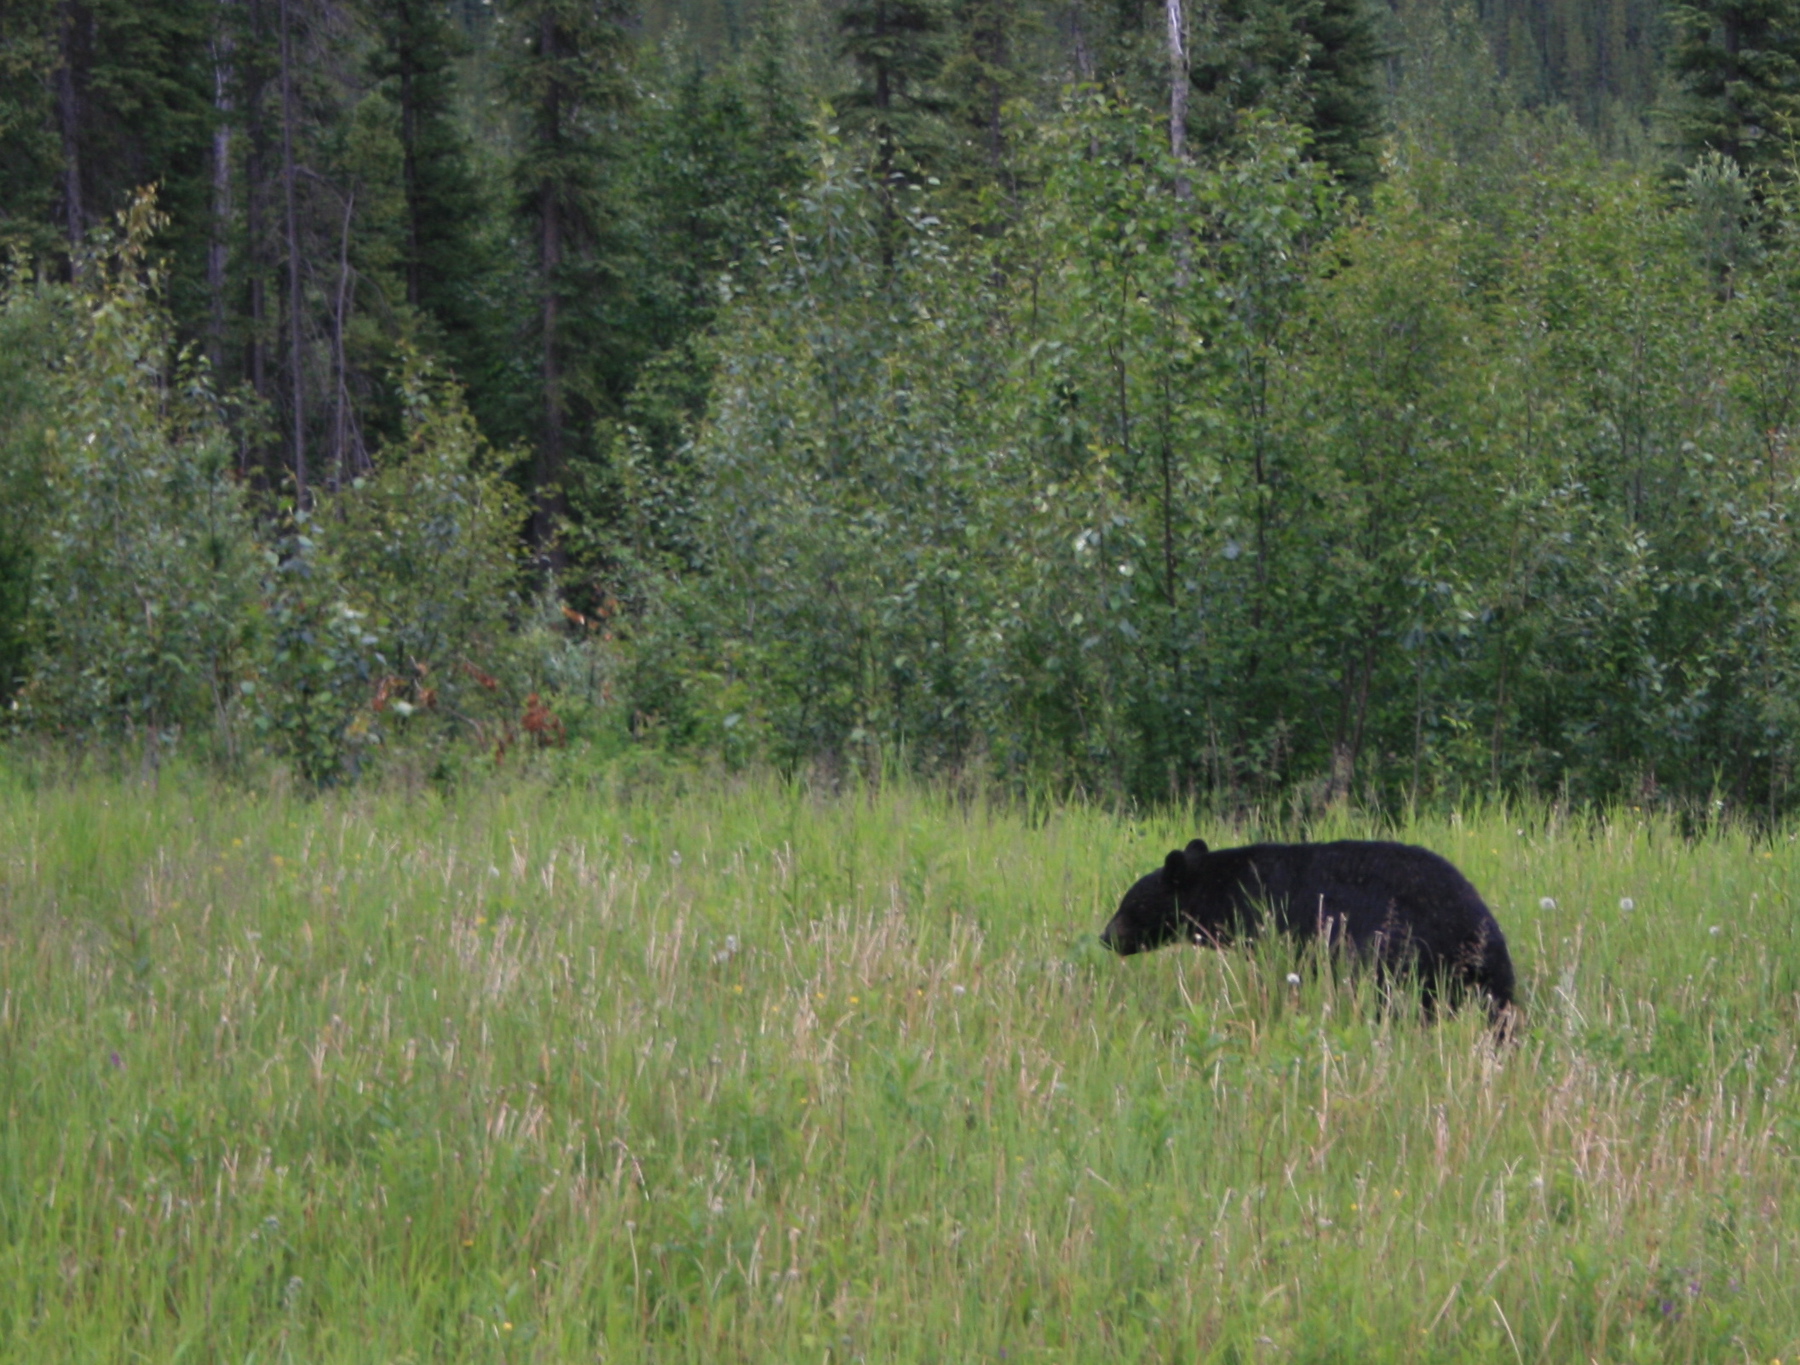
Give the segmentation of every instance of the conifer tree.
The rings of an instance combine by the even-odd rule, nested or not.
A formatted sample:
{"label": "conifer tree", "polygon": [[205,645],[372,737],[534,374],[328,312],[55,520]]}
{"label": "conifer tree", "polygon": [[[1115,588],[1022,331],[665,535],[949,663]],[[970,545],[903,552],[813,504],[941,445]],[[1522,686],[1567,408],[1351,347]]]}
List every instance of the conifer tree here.
{"label": "conifer tree", "polygon": [[1010,136],[1005,121],[1006,102],[1020,91],[1021,82],[1015,66],[1016,31],[1021,18],[1016,0],[960,0],[955,17],[955,47],[944,67],[943,82],[950,95],[963,144],[957,163],[958,178],[969,187],[1006,181]]}
{"label": "conifer tree", "polygon": [[0,101],[0,256],[15,250],[33,258],[52,254],[60,238],[53,219],[60,158],[50,72],[57,69],[59,7],[51,0],[11,0],[0,8],[0,85],[7,93]]}
{"label": "conifer tree", "polygon": [[207,189],[207,151],[212,119],[212,73],[208,50],[216,0],[163,0],[150,6],[126,0],[9,0],[0,9],[0,237],[37,251],[73,252],[94,227],[108,223],[140,186],[159,182],[159,201],[177,217],[158,243],[171,262],[173,302],[185,312],[196,309],[203,295]]}
{"label": "conifer tree", "polygon": [[1668,61],[1682,89],[1669,121],[1672,141],[1685,162],[1711,150],[1730,157],[1746,170],[1760,169],[1783,157],[1800,111],[1800,6],[1792,0],[1695,0],[1674,10],[1675,37]]}
{"label": "conifer tree", "polygon": [[523,143],[515,171],[519,211],[532,233],[536,266],[539,414],[531,479],[533,498],[532,539],[551,554],[557,525],[567,508],[565,484],[571,444],[593,409],[594,390],[571,385],[573,352],[596,350],[603,342],[591,324],[602,311],[608,289],[595,257],[604,229],[605,174],[617,137],[615,118],[628,96],[622,69],[626,47],[619,14],[607,0],[513,0],[504,13],[509,27],[508,86],[525,119]]}
{"label": "conifer tree", "polygon": [[847,119],[867,131],[874,143],[874,167],[887,212],[891,216],[891,194],[903,154],[914,161],[928,157],[940,135],[937,123],[946,105],[935,85],[945,61],[950,28],[948,9],[942,0],[850,0],[838,17],[841,49],[858,71],[860,82],[842,101]]}
{"label": "conifer tree", "polygon": [[381,45],[371,65],[398,114],[405,207],[403,270],[407,303],[455,329],[467,302],[462,293],[473,267],[471,210],[477,198],[465,141],[455,121],[455,60],[467,51],[467,41],[452,22],[442,0],[374,0],[369,13]]}
{"label": "conifer tree", "polygon": [[1206,24],[1197,24],[1192,59],[1196,99],[1193,133],[1201,145],[1228,140],[1237,111],[1257,107],[1272,108],[1311,129],[1317,154],[1352,187],[1368,186],[1375,174],[1375,141],[1380,129],[1380,102],[1375,77],[1381,49],[1370,15],[1359,0],[1223,0]]}

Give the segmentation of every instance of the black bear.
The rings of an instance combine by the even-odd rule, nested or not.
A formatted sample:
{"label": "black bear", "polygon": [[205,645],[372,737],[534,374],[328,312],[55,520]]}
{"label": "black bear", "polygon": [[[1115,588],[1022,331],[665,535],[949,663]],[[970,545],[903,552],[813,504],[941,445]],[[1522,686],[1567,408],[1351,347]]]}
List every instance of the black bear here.
{"label": "black bear", "polygon": [[1222,943],[1234,936],[1251,935],[1265,922],[1296,938],[1320,937],[1374,960],[1382,969],[1416,973],[1429,1013],[1441,991],[1482,995],[1495,1019],[1513,1002],[1514,974],[1504,936],[1486,904],[1465,877],[1446,859],[1424,848],[1391,842],[1345,841],[1311,844],[1257,844],[1213,851],[1199,838],[1168,855],[1163,867],[1134,883],[1100,937],[1105,945],[1123,956],[1159,947],[1182,935],[1195,942]]}

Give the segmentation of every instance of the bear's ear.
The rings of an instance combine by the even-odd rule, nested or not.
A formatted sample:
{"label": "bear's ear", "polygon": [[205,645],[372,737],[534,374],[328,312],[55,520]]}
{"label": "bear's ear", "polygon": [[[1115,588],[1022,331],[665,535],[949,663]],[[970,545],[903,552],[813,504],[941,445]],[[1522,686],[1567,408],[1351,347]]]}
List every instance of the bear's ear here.
{"label": "bear's ear", "polygon": [[1204,840],[1196,838],[1190,842],[1185,851],[1188,858],[1196,861],[1209,853],[1208,847]]}
{"label": "bear's ear", "polygon": [[1178,890],[1186,884],[1189,872],[1187,856],[1182,850],[1173,850],[1167,856],[1164,866],[1164,882],[1171,890]]}

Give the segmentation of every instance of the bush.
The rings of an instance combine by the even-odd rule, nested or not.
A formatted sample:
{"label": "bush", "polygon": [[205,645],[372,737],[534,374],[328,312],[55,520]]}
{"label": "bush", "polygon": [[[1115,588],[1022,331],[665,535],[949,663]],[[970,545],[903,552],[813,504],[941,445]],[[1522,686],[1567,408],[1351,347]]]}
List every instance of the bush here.
{"label": "bush", "polygon": [[256,664],[258,552],[245,500],[233,473],[227,433],[203,372],[174,348],[166,315],[159,305],[160,273],[147,257],[148,239],[162,220],[147,196],[121,217],[121,236],[102,245],[83,267],[69,347],[49,378],[57,424],[46,432],[43,522],[35,564],[32,616],[38,645],[17,703],[26,723],[76,740],[142,744],[148,760],[186,731],[205,730],[229,753]]}
{"label": "bush", "polygon": [[48,503],[47,469],[50,461],[46,433],[53,425],[52,378],[55,356],[66,343],[70,315],[65,294],[16,275],[0,284],[0,706],[9,703],[31,664],[30,592]]}
{"label": "bush", "polygon": [[457,387],[434,374],[427,362],[409,354],[403,378],[403,439],[379,455],[375,473],[321,499],[310,513],[301,513],[268,581],[273,630],[264,713],[269,734],[314,783],[356,774],[372,747],[404,741],[436,748],[457,737],[502,747],[544,719],[533,715],[514,630],[520,608],[518,543],[527,505],[474,425]]}

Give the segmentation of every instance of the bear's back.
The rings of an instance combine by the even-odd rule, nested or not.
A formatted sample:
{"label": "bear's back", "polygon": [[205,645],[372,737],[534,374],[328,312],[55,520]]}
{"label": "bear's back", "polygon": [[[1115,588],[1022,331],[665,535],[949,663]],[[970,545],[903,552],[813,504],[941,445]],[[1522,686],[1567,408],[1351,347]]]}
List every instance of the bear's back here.
{"label": "bear's back", "polygon": [[1234,917],[1251,922],[1267,911],[1284,930],[1306,934],[1329,930],[1334,938],[1346,932],[1359,943],[1377,934],[1401,935],[1446,949],[1493,924],[1492,916],[1478,892],[1448,860],[1426,848],[1394,842],[1345,840],[1314,844],[1256,844],[1209,853],[1206,879],[1215,894],[1224,893]]}

